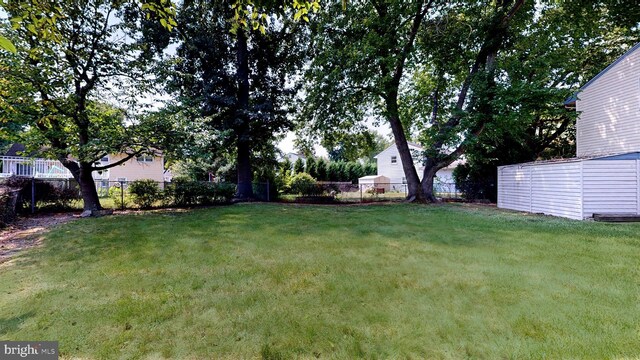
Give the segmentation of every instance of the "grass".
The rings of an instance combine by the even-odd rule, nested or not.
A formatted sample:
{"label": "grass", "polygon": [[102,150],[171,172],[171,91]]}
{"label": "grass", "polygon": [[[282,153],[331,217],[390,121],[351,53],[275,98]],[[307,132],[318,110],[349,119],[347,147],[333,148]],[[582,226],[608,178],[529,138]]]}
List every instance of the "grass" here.
{"label": "grass", "polygon": [[297,206],[256,204],[204,209],[189,212],[105,217],[64,224],[46,235],[44,246],[24,253],[18,259],[0,267],[0,338],[6,340],[59,340],[62,358],[341,358],[576,358],[638,358],[640,351],[640,227],[636,224],[605,224],[572,221],[456,205]]}

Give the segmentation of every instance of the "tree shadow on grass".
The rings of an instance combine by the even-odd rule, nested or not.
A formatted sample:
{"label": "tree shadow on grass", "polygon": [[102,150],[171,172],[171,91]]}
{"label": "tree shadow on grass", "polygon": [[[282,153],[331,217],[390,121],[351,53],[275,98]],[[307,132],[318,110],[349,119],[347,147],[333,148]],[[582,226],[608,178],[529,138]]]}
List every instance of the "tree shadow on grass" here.
{"label": "tree shadow on grass", "polygon": [[5,318],[0,318],[0,337],[3,337],[12,332],[14,332],[29,318],[33,317],[36,314],[33,312],[28,312],[15,317]]}

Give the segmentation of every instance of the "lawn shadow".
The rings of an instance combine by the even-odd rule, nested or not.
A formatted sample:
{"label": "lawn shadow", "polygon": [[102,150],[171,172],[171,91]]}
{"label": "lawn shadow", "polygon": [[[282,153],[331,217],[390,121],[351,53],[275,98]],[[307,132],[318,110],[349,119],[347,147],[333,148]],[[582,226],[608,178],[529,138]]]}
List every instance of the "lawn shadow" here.
{"label": "lawn shadow", "polygon": [[15,317],[7,318],[0,318],[0,336],[4,337],[7,334],[15,331],[29,318],[34,317],[35,313],[31,311],[24,314]]}

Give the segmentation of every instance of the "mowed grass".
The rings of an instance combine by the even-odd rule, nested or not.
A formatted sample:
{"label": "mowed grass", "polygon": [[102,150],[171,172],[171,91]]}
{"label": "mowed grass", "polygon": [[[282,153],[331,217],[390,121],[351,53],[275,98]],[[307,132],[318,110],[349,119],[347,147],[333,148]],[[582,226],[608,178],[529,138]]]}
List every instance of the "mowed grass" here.
{"label": "mowed grass", "polygon": [[45,244],[0,267],[0,340],[58,340],[62,358],[178,358],[183,359],[276,358],[506,358],[595,359],[640,357],[640,226],[636,224],[606,224],[572,221],[457,205],[310,206],[247,204],[182,212],[118,216],[81,220],[58,227],[46,235]]}

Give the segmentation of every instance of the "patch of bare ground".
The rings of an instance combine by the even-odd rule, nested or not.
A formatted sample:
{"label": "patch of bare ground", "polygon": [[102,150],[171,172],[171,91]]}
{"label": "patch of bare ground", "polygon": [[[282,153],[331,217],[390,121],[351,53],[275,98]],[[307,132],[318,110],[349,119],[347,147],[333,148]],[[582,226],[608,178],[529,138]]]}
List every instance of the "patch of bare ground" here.
{"label": "patch of bare ground", "polygon": [[[5,228],[0,230],[0,264],[7,262],[18,253],[24,250],[38,246],[42,244],[44,234],[50,230],[54,226],[75,220],[81,219],[78,213],[57,213],[55,214],[43,214],[26,217],[20,217],[17,221]],[[150,213],[180,213],[189,211],[189,209],[172,208],[164,209],[140,210],[131,210],[115,211],[113,215],[136,215]]]}
{"label": "patch of bare ground", "polygon": [[20,218],[14,223],[4,229],[0,230],[0,264],[9,260],[20,251],[30,248],[38,246],[42,243],[43,235],[52,227],[78,218],[78,216],[70,213],[62,213],[58,214],[52,214],[38,215]]}

